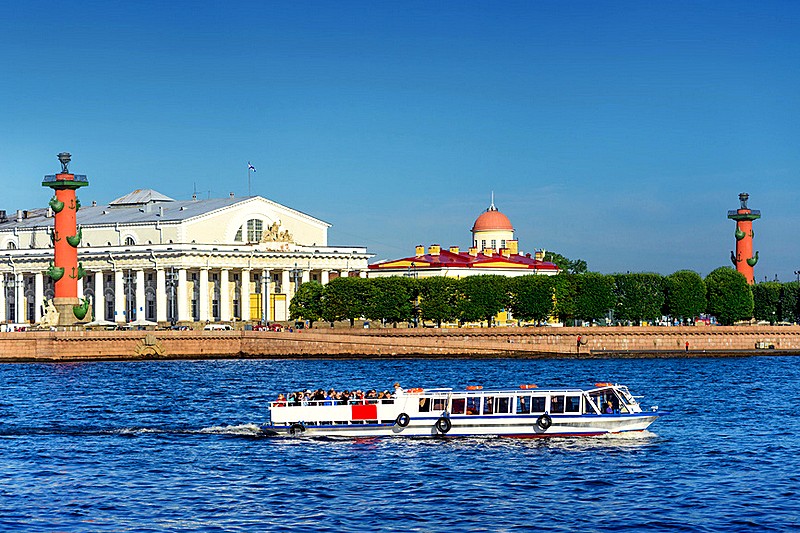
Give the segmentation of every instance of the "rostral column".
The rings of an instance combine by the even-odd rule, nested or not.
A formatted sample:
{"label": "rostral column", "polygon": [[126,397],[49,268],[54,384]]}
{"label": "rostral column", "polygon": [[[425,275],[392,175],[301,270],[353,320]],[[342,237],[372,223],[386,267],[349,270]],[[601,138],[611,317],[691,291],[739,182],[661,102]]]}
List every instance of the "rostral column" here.
{"label": "rostral column", "polygon": [[732,210],[728,211],[728,218],[736,221],[736,228],[735,232],[736,244],[736,251],[731,251],[731,260],[738,271],[744,275],[750,285],[754,284],[754,267],[758,260],[758,250],[753,255],[753,241],[754,233],[752,227],[753,221],[761,217],[759,210],[752,210],[747,207],[748,193],[739,193],[740,207],[738,210]]}
{"label": "rostral column", "polygon": [[78,249],[81,239],[81,231],[77,226],[77,213],[80,208],[80,203],[76,196],[76,189],[89,185],[86,175],[76,175],[69,173],[68,167],[71,157],[69,153],[63,152],[57,155],[63,169],[60,174],[45,176],[42,186],[54,189],[54,194],[49,203],[54,213],[54,229],[52,235],[54,250],[54,259],[46,273],[54,282],[55,287],[53,304],[59,314],[58,325],[71,325],[86,321],[87,314],[90,318],[88,299],[78,299],[78,280],[84,277],[85,273],[78,261]]}

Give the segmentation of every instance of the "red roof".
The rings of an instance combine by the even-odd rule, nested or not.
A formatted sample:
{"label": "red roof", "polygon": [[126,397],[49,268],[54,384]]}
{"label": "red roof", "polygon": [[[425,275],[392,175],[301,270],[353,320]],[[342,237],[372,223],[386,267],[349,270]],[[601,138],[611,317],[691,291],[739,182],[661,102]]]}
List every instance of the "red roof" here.
{"label": "red roof", "polygon": [[490,209],[481,214],[476,220],[472,229],[473,232],[478,231],[485,231],[500,230],[513,231],[513,227],[508,217],[499,211],[490,208]]}
{"label": "red roof", "polygon": [[554,263],[538,260],[528,254],[524,255],[514,254],[507,257],[495,252],[490,256],[478,253],[475,257],[466,252],[453,253],[444,249],[437,255],[426,254],[421,256],[415,256],[369,265],[369,269],[375,270],[390,269],[406,269],[413,262],[415,269],[422,270],[444,268],[470,268],[485,269],[488,274],[493,269],[511,269],[553,271],[558,272],[558,268]]}

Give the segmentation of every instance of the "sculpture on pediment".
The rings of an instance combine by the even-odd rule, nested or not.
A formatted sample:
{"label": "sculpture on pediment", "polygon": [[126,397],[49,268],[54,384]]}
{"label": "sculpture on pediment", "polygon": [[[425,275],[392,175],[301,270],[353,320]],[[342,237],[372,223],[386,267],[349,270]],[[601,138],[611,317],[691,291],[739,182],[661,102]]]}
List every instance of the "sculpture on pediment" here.
{"label": "sculpture on pediment", "polygon": [[280,223],[276,221],[271,225],[267,227],[266,231],[263,232],[261,242],[285,242],[287,243],[292,242],[292,236],[288,230],[280,231]]}

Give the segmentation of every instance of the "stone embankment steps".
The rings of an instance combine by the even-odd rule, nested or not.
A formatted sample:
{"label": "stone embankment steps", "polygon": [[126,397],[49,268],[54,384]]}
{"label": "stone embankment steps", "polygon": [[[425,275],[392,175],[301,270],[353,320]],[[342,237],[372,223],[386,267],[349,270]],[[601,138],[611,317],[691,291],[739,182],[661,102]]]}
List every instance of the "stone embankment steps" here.
{"label": "stone embankment steps", "polygon": [[800,327],[738,326],[731,327],[497,328],[425,329],[381,329],[317,328],[292,332],[244,331],[39,331],[0,333],[0,362],[153,359],[163,358],[300,357],[570,357],[674,357],[768,355],[800,355]]}

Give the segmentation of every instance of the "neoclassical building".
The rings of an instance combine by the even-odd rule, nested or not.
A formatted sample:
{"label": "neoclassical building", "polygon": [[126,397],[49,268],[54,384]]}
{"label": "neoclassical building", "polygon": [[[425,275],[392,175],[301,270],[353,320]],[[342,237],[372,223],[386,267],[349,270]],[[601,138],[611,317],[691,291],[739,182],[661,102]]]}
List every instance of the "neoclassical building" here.
{"label": "neoclassical building", "polygon": [[[338,276],[366,276],[369,254],[364,246],[328,246],[328,231],[330,224],[260,196],[175,200],[153,190],[136,190],[105,205],[84,205],[76,212],[81,238],[78,255],[82,270],[78,285],[79,298],[88,298],[94,310],[94,321],[175,323],[288,320],[288,305],[299,284],[313,279],[324,284]],[[54,283],[46,273],[53,258],[53,213],[51,207],[11,213],[0,211],[0,323],[38,323],[42,317],[44,303],[53,297]]]}
{"label": "neoclassical building", "polygon": [[529,274],[556,275],[560,270],[554,263],[544,261],[544,251],[538,251],[533,254],[521,252],[514,234],[514,228],[507,216],[498,210],[492,201],[491,206],[478,216],[472,227],[472,244],[465,252],[455,245],[443,250],[439,244],[433,244],[426,250],[424,246],[417,245],[414,256],[393,260],[378,262],[369,266],[369,277],[395,276],[402,275],[416,277],[445,276],[459,278],[467,276],[485,274],[494,274],[512,277]]}

